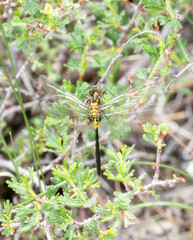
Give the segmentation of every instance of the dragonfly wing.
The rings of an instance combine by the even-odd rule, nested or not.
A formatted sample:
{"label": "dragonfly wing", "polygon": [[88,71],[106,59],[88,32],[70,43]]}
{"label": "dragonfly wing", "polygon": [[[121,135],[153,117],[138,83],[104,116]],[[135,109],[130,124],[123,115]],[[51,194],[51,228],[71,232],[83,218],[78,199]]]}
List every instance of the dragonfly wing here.
{"label": "dragonfly wing", "polygon": [[[43,88],[49,97],[51,99],[49,100],[56,101],[59,99],[57,93],[57,91],[53,88],[51,88],[48,86],[48,82],[50,81],[48,81],[46,76],[42,75],[38,78],[39,83],[43,86]],[[54,84],[56,88],[59,87],[56,83],[53,83],[53,86]]]}
{"label": "dragonfly wing", "polygon": [[104,117],[106,116],[107,118],[114,115],[124,114],[125,115],[136,112],[147,111],[148,106],[151,111],[152,107],[152,106],[156,104],[155,97],[156,95],[160,93],[160,88],[159,86],[155,87],[151,86],[145,86],[141,88],[143,89],[139,91],[134,90],[118,96],[105,103],[101,104],[101,112]]}
{"label": "dragonfly wing", "polygon": [[56,97],[61,98],[70,99],[68,100],[72,101],[80,106],[81,108],[86,109],[87,107],[87,105],[85,104],[72,94],[69,93],[69,92],[61,90],[60,86],[54,82],[47,80],[45,76],[40,76],[41,81],[43,82],[43,86],[44,90],[48,93],[49,96],[56,98]]}
{"label": "dragonfly wing", "polygon": [[46,80],[48,79],[44,76],[40,76],[41,80],[44,90],[47,92],[51,99],[55,101],[57,100],[57,102],[53,103],[51,108],[50,106],[49,108],[49,112],[55,117],[59,117],[66,116],[67,114],[72,118],[74,118],[78,116],[84,119],[88,116],[89,110],[89,109],[88,105],[84,103],[72,94],[68,92],[63,90],[59,85],[53,82]]}

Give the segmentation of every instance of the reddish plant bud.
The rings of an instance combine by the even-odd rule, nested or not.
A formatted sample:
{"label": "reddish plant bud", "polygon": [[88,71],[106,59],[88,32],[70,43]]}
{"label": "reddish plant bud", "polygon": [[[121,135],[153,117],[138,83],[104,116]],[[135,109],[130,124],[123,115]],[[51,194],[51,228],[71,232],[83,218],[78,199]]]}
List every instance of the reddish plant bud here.
{"label": "reddish plant bud", "polygon": [[144,187],[142,185],[140,188],[140,191],[144,191]]}
{"label": "reddish plant bud", "polygon": [[179,182],[183,182],[181,183],[187,182],[184,180],[186,179],[182,177],[178,177],[177,180]]}
{"label": "reddish plant bud", "polygon": [[12,105],[13,107],[13,102],[11,100],[9,103],[10,108]]}
{"label": "reddish plant bud", "polygon": [[153,192],[152,191],[148,191],[149,196],[150,195],[153,195]]}
{"label": "reddish plant bud", "polygon": [[156,169],[156,163],[154,161],[152,164],[153,169]]}

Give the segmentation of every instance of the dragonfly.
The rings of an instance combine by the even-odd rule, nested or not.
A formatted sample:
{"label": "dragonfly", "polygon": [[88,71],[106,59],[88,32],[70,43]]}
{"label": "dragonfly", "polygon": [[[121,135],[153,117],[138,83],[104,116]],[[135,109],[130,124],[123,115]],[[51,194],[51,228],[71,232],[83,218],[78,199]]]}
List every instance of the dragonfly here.
{"label": "dragonfly", "polygon": [[109,97],[105,97],[107,91],[102,91],[102,89],[96,86],[95,86],[89,90],[87,95],[85,101],[81,100],[73,94],[69,92],[65,89],[60,87],[56,84],[47,80],[45,76],[41,76],[41,79],[43,79],[43,87],[49,95],[51,91],[55,93],[53,96],[62,101],[63,107],[68,108],[71,116],[79,118],[82,120],[87,120],[93,124],[95,132],[95,151],[97,171],[98,175],[102,174],[101,173],[101,161],[99,145],[99,138],[98,129],[101,122],[110,118],[110,117],[127,115],[128,116],[137,112],[143,111],[144,106],[149,102],[150,105],[153,105],[151,97],[156,95],[158,91],[155,87],[155,83],[151,85],[144,85],[141,90],[136,90],[132,87],[131,89],[126,91],[126,92],[111,99]]}

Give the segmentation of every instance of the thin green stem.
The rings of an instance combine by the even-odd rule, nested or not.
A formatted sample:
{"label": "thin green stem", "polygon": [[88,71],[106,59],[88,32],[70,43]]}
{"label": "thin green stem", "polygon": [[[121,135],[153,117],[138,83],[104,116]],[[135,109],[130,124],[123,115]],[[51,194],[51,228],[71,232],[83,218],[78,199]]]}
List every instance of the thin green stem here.
{"label": "thin green stem", "polygon": [[137,204],[135,205],[130,207],[130,210],[134,210],[135,209],[148,207],[157,206],[165,206],[176,207],[188,210],[193,212],[193,207],[191,206],[176,202],[162,201],[158,201],[156,202],[157,201],[153,202],[143,203]]}
{"label": "thin green stem", "polygon": [[[187,52],[182,43],[180,37],[179,39],[178,34],[176,34],[176,39],[180,48],[180,49],[182,52],[184,57],[188,64],[189,62],[190,64],[191,60],[189,57]],[[166,3],[166,10],[171,19],[171,20],[175,18],[178,20],[176,17],[176,16],[173,11],[171,6],[171,2],[170,0],[166,0],[165,5]],[[172,28],[175,33],[176,31],[176,30],[173,26]],[[193,67],[191,69],[190,67],[192,74],[193,72]]]}
{"label": "thin green stem", "polygon": [[6,177],[14,178],[16,181],[15,175],[9,172],[0,172],[0,179],[1,177],[5,177],[8,178]]}
{"label": "thin green stem", "polygon": [[[190,176],[190,175],[183,171],[173,167],[163,164],[159,164],[160,167],[169,169],[180,174],[185,177],[191,180],[192,181],[193,181],[193,177]],[[152,162],[136,161],[132,164],[135,165],[148,165],[152,166]]]}
{"label": "thin green stem", "polygon": [[[183,45],[181,40],[178,36],[177,34],[176,36],[177,42],[180,49],[186,61],[189,63],[191,62],[191,59],[190,59],[186,50]],[[190,69],[193,74],[193,67],[190,68]]]}
{"label": "thin green stem", "polygon": [[[1,21],[0,19],[0,24],[2,31],[2,33],[6,47],[6,48],[9,58],[11,65],[12,71],[14,76],[15,82],[17,89],[17,93],[14,86],[11,80],[3,62],[1,56],[0,58],[0,62],[5,73],[11,86],[17,100],[21,108],[25,122],[29,135],[30,143],[35,166],[37,172],[38,174],[38,165],[39,163],[39,166],[44,184],[44,187],[46,187],[44,177],[42,170],[38,153],[36,146],[31,129],[31,127],[28,120],[23,103],[22,97],[20,92],[19,85],[17,80],[15,71],[12,60],[11,55],[9,49],[8,43],[6,38],[3,26]],[[40,188],[40,191],[42,191],[41,186],[39,173],[38,175],[39,184]],[[37,163],[38,161],[38,164]]]}
{"label": "thin green stem", "polygon": [[1,143],[2,143],[4,148],[4,152],[6,152],[6,153],[11,161],[12,161],[14,167],[16,171],[17,176],[17,180],[20,181],[20,177],[17,166],[15,165],[14,158],[12,155],[12,153],[7,144],[2,134],[0,132],[0,137]]}
{"label": "thin green stem", "polygon": [[192,25],[193,25],[193,21],[188,15],[184,14],[185,19]]}
{"label": "thin green stem", "polygon": [[10,131],[10,136],[12,147],[12,151],[13,149],[14,156],[11,160],[13,164],[17,175],[17,179],[21,181],[21,177],[19,173],[18,167],[18,163],[19,162],[15,161],[16,157],[16,152],[15,151],[13,139]]}

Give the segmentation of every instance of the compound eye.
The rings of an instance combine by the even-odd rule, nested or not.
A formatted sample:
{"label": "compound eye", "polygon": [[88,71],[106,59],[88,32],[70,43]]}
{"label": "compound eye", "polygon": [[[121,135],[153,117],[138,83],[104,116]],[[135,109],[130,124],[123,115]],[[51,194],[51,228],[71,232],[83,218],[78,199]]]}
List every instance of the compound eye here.
{"label": "compound eye", "polygon": [[94,92],[94,89],[93,88],[89,90],[89,95],[92,96],[93,96]]}

